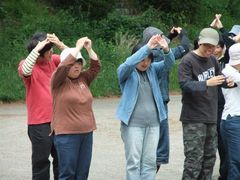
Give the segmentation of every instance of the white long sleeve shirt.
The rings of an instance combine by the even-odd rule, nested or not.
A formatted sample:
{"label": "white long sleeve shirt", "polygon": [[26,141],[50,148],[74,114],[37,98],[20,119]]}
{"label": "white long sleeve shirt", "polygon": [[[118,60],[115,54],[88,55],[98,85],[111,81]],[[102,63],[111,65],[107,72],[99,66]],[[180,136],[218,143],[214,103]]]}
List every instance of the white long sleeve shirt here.
{"label": "white long sleeve shirt", "polygon": [[223,74],[227,77],[231,78],[237,85],[237,87],[231,88],[222,88],[222,90],[225,100],[224,111],[223,109],[222,118],[224,120],[226,120],[228,115],[235,116],[240,116],[240,74],[238,70],[228,64],[227,63],[225,67],[222,71]]}

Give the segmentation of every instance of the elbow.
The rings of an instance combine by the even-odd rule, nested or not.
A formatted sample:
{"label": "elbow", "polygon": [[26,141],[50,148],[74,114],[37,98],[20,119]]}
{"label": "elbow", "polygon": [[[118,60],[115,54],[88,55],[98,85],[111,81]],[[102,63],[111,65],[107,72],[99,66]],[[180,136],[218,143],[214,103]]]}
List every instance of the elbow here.
{"label": "elbow", "polygon": [[185,54],[189,52],[189,45],[185,44],[181,45],[183,46],[185,52],[183,53]]}
{"label": "elbow", "polygon": [[186,86],[188,85],[184,82],[179,82],[180,90],[181,88],[182,92],[189,93],[187,92],[191,92],[191,88],[190,90],[189,86]]}

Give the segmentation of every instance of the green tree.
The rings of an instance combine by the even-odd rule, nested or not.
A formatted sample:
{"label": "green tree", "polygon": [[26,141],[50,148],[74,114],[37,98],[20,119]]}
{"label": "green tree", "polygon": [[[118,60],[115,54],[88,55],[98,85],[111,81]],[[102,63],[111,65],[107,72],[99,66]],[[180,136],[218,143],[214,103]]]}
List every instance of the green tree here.
{"label": "green tree", "polygon": [[[239,0],[228,0],[228,2],[227,0],[228,4],[226,8],[227,9],[228,9],[231,15],[237,19],[239,19],[240,15],[240,4]],[[238,23],[236,24],[239,24],[239,20]]]}
{"label": "green tree", "polygon": [[48,3],[50,2],[53,7],[63,8],[64,9],[68,11],[73,15],[80,18],[88,17],[91,19],[98,19],[106,17],[108,13],[112,11],[115,7],[115,1],[109,0],[97,0],[99,1],[93,0],[42,0]]}

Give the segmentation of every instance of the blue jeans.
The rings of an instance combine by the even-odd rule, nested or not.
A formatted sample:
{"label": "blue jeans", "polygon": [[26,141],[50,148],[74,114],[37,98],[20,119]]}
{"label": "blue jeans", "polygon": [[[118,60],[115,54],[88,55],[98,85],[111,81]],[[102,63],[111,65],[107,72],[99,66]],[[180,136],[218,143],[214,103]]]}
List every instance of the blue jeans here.
{"label": "blue jeans", "polygon": [[[158,165],[163,164],[167,164],[169,161],[169,146],[170,142],[169,137],[169,130],[168,119],[164,119],[166,120],[162,120],[160,124],[160,135],[157,150],[157,163]],[[164,102],[165,107],[167,114],[168,112],[167,102]]]}
{"label": "blue jeans", "polygon": [[231,180],[239,180],[240,178],[240,154],[239,156],[240,148],[240,116],[235,116],[231,117],[230,114],[227,118],[227,120],[222,120],[221,125],[221,130],[220,128],[222,138],[223,140],[225,149],[227,153],[228,167],[228,179]]}
{"label": "blue jeans", "polygon": [[125,125],[121,125],[121,136],[124,143],[125,150],[126,164],[126,180],[154,180],[156,175],[156,152],[159,136],[159,128],[158,126],[154,127],[147,127],[143,128],[139,127],[129,127]]}
{"label": "blue jeans", "polygon": [[59,161],[59,180],[87,180],[88,177],[91,160],[92,154],[93,134],[91,131],[90,133],[78,134],[73,134],[55,135],[54,138],[54,143],[57,150]]}

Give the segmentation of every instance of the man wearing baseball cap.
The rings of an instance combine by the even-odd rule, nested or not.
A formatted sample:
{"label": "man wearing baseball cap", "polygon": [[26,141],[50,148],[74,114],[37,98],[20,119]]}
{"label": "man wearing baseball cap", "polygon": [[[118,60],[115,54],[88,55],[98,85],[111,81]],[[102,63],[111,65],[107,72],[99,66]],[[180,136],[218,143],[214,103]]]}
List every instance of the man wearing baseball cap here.
{"label": "man wearing baseball cap", "polygon": [[[223,84],[225,81],[225,77],[219,73],[221,73],[216,58],[212,55],[219,40],[219,35],[217,31],[211,28],[203,28],[199,34],[198,41],[199,48],[190,52],[182,58],[182,60],[178,68],[179,84],[182,91],[182,107],[180,119],[183,129],[183,139],[185,159],[184,164],[184,169],[182,179],[184,180],[211,179],[216,158],[217,142],[217,114],[218,92],[218,86]],[[227,79],[226,82],[228,86],[232,86],[233,82]]]}

